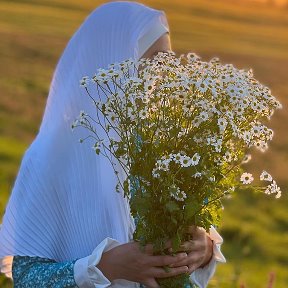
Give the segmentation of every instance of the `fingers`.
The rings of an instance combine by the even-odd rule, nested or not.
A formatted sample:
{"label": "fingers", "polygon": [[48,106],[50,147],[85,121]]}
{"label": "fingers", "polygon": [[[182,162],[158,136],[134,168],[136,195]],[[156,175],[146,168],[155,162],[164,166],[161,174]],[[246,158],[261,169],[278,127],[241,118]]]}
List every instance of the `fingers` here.
{"label": "fingers", "polygon": [[186,241],[181,244],[178,250],[178,252],[188,252],[186,253],[194,252],[203,251],[203,253],[205,252],[206,248],[206,241],[194,240],[188,240],[190,241]]}
{"label": "fingers", "polygon": [[189,225],[185,231],[187,233],[192,234],[196,233],[198,227],[194,225],[191,225],[190,227]]}
{"label": "fingers", "polygon": [[[201,242],[205,241],[206,235],[207,234],[204,228],[195,226],[195,225],[187,226],[186,233],[191,234],[191,235],[193,239],[185,242],[181,245],[177,251],[173,251],[172,246],[172,241],[170,240],[167,241],[164,248],[167,249],[170,253],[175,252],[188,251],[188,252],[193,250],[194,245],[193,244],[195,241],[200,240]],[[144,252],[149,255],[153,255],[154,250],[153,249],[153,244],[147,244],[144,248]]]}
{"label": "fingers", "polygon": [[201,238],[203,238],[205,234],[206,235],[207,232],[206,231],[203,227],[198,227],[194,225],[192,226],[187,227],[186,232],[187,233],[192,235],[193,240]]}
{"label": "fingers", "polygon": [[182,267],[169,268],[168,272],[167,270],[166,272],[163,268],[153,267],[151,271],[152,275],[156,278],[163,278],[176,276],[182,274],[187,273],[189,270],[188,266],[180,266]]}
{"label": "fingers", "polygon": [[[144,253],[149,255],[153,255],[153,245],[152,244],[148,244],[144,246]],[[140,245],[139,248],[141,249]]]}
{"label": "fingers", "polygon": [[187,253],[180,253],[174,256],[167,255],[163,256],[164,255],[156,256],[148,256],[147,259],[148,260],[150,265],[153,266],[159,267],[164,266],[168,266],[175,263],[179,262],[187,258]]}
{"label": "fingers", "polygon": [[179,248],[180,251],[184,251],[189,252],[196,248],[196,251],[199,244],[197,241],[189,240],[191,241],[187,241],[183,242]]}
{"label": "fingers", "polygon": [[188,272],[186,273],[190,274],[200,267],[200,264],[199,263],[195,263],[193,264],[188,266]]}
{"label": "fingers", "polygon": [[147,266],[145,275],[149,275],[149,279],[144,282],[146,283],[142,282],[148,287],[151,288],[160,288],[159,284],[156,282],[155,278],[162,278],[176,276],[180,274],[186,273],[189,269],[188,266],[177,267],[173,268],[169,268],[165,271],[163,267],[164,266],[168,266],[173,263],[181,261],[186,258],[187,258],[187,253],[180,253],[174,256],[167,255],[163,256],[164,255],[156,256],[148,255],[143,258],[144,262],[142,260],[142,265]]}
{"label": "fingers", "polygon": [[178,267],[187,266],[190,268],[191,266],[196,267],[195,269],[201,266],[203,262],[204,256],[205,255],[201,252],[191,252],[193,253],[189,253],[187,258],[175,263],[172,264],[168,267],[174,267],[172,268]]}

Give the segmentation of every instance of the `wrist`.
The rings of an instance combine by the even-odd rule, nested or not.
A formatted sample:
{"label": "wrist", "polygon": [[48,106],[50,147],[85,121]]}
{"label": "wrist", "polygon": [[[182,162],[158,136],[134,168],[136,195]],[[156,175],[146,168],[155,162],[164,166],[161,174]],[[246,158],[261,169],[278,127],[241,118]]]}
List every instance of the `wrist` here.
{"label": "wrist", "polygon": [[116,272],[119,270],[114,268],[113,264],[110,259],[112,258],[109,252],[111,251],[106,251],[108,252],[103,253],[99,262],[96,266],[104,275],[110,282],[118,278],[116,274]]}

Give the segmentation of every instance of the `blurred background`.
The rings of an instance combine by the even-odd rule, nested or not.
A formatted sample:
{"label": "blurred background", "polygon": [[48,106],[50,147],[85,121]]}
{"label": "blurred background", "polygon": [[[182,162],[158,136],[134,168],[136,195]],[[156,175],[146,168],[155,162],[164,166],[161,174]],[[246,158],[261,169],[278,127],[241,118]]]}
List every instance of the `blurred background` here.
{"label": "blurred background", "polygon": [[[271,173],[282,188],[283,196],[277,200],[271,197],[246,193],[225,201],[223,223],[219,229],[225,241],[223,248],[228,263],[220,266],[208,287],[235,288],[288,287],[288,137],[288,78],[288,0],[279,0],[144,0],[140,2],[165,11],[169,22],[173,49],[178,53],[195,52],[206,60],[216,55],[225,63],[232,63],[238,68],[253,68],[256,78],[271,88],[273,93],[282,103],[284,108],[275,114],[270,124],[276,134],[267,153],[253,153],[252,161],[246,169],[259,174],[263,169]],[[60,56],[69,39],[88,14],[99,5],[108,1],[86,0],[0,0],[0,223],[23,154],[36,135],[40,124],[53,72]],[[0,276],[0,287],[7,288],[12,286],[10,281]]]}

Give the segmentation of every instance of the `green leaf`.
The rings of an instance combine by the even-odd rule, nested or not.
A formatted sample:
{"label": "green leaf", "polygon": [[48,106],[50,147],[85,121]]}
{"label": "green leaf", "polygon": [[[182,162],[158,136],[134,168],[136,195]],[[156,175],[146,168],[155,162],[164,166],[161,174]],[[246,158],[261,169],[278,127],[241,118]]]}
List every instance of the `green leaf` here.
{"label": "green leaf", "polygon": [[195,215],[200,209],[202,205],[203,204],[198,203],[195,201],[189,203],[185,206],[185,210],[184,212],[185,214],[188,219],[194,217]]}
{"label": "green leaf", "polygon": [[115,152],[115,156],[118,158],[119,158],[124,155],[125,155],[125,151],[126,152],[124,148],[120,146]]}
{"label": "green leaf", "polygon": [[175,217],[171,217],[171,222],[172,222],[177,225],[178,223],[177,219]]}
{"label": "green leaf", "polygon": [[172,243],[172,247],[173,251],[177,251],[179,248],[181,244],[181,240],[179,235],[178,232],[177,232],[175,236],[174,238],[173,236]]}
{"label": "green leaf", "polygon": [[173,201],[169,201],[165,206],[170,213],[175,212],[173,211],[178,211],[179,209],[178,205],[174,202]]}
{"label": "green leaf", "polygon": [[133,197],[131,201],[130,202],[131,208],[131,212],[135,215],[136,213],[140,215],[146,215],[147,211],[149,211],[150,203],[145,198],[139,197]]}
{"label": "green leaf", "polygon": [[125,179],[123,183],[123,186],[125,195],[129,195],[129,183],[128,179]]}
{"label": "green leaf", "polygon": [[177,187],[174,185],[169,187],[169,191],[171,194],[175,194],[177,191]]}

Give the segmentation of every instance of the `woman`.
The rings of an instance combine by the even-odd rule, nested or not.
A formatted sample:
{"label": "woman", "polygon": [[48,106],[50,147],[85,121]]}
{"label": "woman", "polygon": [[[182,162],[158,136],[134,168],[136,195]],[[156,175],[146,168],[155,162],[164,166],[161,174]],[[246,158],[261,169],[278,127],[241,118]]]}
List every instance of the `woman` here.
{"label": "woman", "polygon": [[[38,135],[25,154],[4,216],[2,228],[0,232],[0,258],[2,258],[2,272],[11,275],[12,259],[14,287],[140,287],[140,283],[153,288],[159,287],[155,279],[177,275],[183,273],[190,273],[192,281],[202,287],[206,286],[215,269],[215,263],[224,259],[219,249],[222,239],[212,227],[210,236],[201,229],[190,227],[190,231],[193,235],[193,241],[183,243],[183,252],[174,256],[152,256],[152,245],[146,245],[145,251],[140,251],[138,242],[133,242],[134,223],[129,212],[129,206],[122,193],[115,193],[116,178],[106,158],[96,157],[86,141],[80,146],[78,140],[87,132],[80,129],[72,133],[71,124],[82,109],[92,115],[94,109],[85,94],[79,87],[79,80],[85,75],[93,75],[97,69],[128,58],[152,57],[156,52],[171,50],[168,25],[164,12],[152,9],[141,4],[126,1],[105,4],[93,11],[70,40],[58,64],[52,80],[45,112]],[[160,266],[171,265],[171,272],[165,272]]]}

